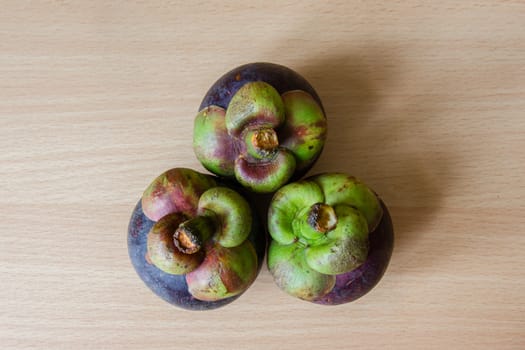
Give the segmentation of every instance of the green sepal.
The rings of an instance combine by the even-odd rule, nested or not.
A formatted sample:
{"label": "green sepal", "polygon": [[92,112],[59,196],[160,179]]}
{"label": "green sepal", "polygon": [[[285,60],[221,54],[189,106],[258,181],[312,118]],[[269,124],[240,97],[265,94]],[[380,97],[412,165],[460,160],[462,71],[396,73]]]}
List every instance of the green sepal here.
{"label": "green sepal", "polygon": [[208,190],[201,195],[198,205],[199,211],[199,215],[207,215],[212,217],[216,224],[216,232],[214,238],[216,242],[225,247],[234,247],[239,245],[246,240],[251,230],[252,224],[252,213],[248,202],[239,194],[233,190],[225,187],[215,187]]}
{"label": "green sepal", "polygon": [[260,125],[274,128],[282,124],[285,118],[284,105],[280,95],[275,88],[267,83],[260,81],[249,82],[242,86],[233,96],[227,108],[225,117],[226,127],[229,133],[234,135],[238,135],[246,125],[254,123]]}
{"label": "green sepal", "polygon": [[196,299],[207,301],[215,301],[231,297],[239,294],[246,290],[248,287],[256,278],[258,261],[255,249],[248,239],[238,246],[227,248],[221,245],[211,244],[211,242],[205,247],[206,253],[205,259],[199,267],[186,275],[186,281],[188,285],[188,290]]}
{"label": "green sepal", "polygon": [[381,219],[383,211],[379,200],[376,194],[367,186],[354,177],[339,173],[320,174],[308,179],[317,183],[321,188],[325,197],[325,203],[332,206],[343,204],[357,208],[365,217],[367,221],[369,230],[372,231],[377,227]]}
{"label": "green sepal", "polygon": [[283,290],[289,294],[304,300],[313,300],[326,294],[331,291],[335,284],[335,276],[320,273],[309,266],[305,260],[305,250],[303,245],[299,242],[290,244],[282,245],[275,241],[272,241],[269,248],[268,255],[268,267],[277,285]]}
{"label": "green sepal", "polygon": [[293,90],[285,93],[281,96],[283,100],[285,110],[286,120],[280,132],[281,138],[281,145],[291,151],[295,156],[297,163],[297,169],[301,170],[311,165],[316,159],[322,150],[326,140],[327,128],[327,120],[321,107],[310,94],[301,90]]}
{"label": "green sepal", "polygon": [[325,239],[306,248],[305,258],[309,266],[320,273],[334,275],[348,272],[360,266],[366,259],[368,255],[368,225],[366,219],[361,212],[354,208],[344,205],[338,205],[334,207],[338,220],[336,228],[328,232]]}
{"label": "green sepal", "polygon": [[233,176],[233,167],[236,154],[234,147],[234,141],[228,133],[226,128],[225,119],[226,112],[223,108],[211,105],[205,108],[198,113],[194,121],[193,142],[194,153],[203,166],[211,172],[221,176]]}
{"label": "green sepal", "polygon": [[280,188],[283,184],[287,183],[294,173],[295,167],[295,158],[289,151],[279,148],[274,157],[263,161],[257,160],[252,160],[246,157],[241,156],[236,159],[235,164],[235,176],[237,181],[243,186],[254,192],[263,193],[270,193],[275,191]]}
{"label": "green sepal", "polygon": [[268,230],[273,239],[282,244],[289,244],[295,241],[299,238],[299,233],[293,231],[293,221],[300,213],[304,208],[308,208],[312,205],[324,201],[324,196],[320,188],[316,183],[307,181],[300,181],[285,185],[276,192],[273,197],[269,208],[268,217]]}

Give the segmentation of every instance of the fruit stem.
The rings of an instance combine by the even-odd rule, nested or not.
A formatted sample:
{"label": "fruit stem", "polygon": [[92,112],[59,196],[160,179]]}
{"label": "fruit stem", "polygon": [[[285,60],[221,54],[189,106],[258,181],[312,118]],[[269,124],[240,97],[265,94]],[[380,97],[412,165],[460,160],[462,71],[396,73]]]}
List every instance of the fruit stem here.
{"label": "fruit stem", "polygon": [[332,206],[322,203],[316,203],[310,207],[307,219],[308,224],[318,232],[325,233],[331,230],[336,227],[337,221],[337,217],[334,210]]}
{"label": "fruit stem", "polygon": [[261,128],[249,130],[246,133],[244,138],[248,153],[252,156],[259,159],[263,158],[267,158],[273,155],[277,149],[279,145],[278,138],[276,133],[274,129],[269,127],[261,127]]}
{"label": "fruit stem", "polygon": [[298,212],[292,223],[293,230],[298,236],[299,240],[304,239],[306,244],[312,243],[326,235],[326,233],[335,228],[337,224],[337,217],[333,208],[329,205],[321,203],[316,203],[312,205],[305,207]]}
{"label": "fruit stem", "polygon": [[212,236],[212,235],[215,230],[215,225],[212,219],[208,216],[197,216],[180,224],[173,234],[174,245],[183,253],[188,254],[193,254],[198,252],[202,247],[207,239]]}

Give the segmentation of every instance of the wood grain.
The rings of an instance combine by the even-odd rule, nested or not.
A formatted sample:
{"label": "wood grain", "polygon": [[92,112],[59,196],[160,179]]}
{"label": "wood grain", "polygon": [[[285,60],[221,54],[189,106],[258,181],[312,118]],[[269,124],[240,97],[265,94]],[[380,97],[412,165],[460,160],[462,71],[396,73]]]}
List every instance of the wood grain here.
{"label": "wood grain", "polygon": [[[177,1],[49,2],[2,1],[0,15],[0,206],[2,221],[0,253],[0,348],[5,349],[296,349],[381,349],[523,349],[525,345],[525,201],[525,3],[521,1],[300,1],[272,2],[264,1]],[[147,184],[161,172],[176,165],[203,170],[193,155],[190,142],[194,115],[204,93],[214,80],[234,66],[253,61],[269,61],[287,65],[306,76],[322,97],[329,119],[329,139],[322,157],[311,172],[342,171],[356,175],[372,186],[391,208],[396,231],[396,246],[386,275],[374,290],[356,302],[337,307],[323,307],[296,300],[279,291],[265,268],[251,289],[236,302],[220,310],[199,313],[176,310],[153,295],[136,276],[127,256],[126,231],[131,209]]]}

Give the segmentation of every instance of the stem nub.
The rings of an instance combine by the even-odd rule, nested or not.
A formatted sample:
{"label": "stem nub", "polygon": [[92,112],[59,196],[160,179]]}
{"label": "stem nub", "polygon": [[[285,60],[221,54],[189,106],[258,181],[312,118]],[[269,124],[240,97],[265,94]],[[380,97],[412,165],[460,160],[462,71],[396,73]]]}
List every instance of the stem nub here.
{"label": "stem nub", "polygon": [[202,247],[204,243],[213,233],[216,227],[210,217],[204,216],[198,216],[194,218],[181,223],[174,233],[173,238],[175,247],[185,254],[193,254],[198,252]]}
{"label": "stem nub", "polygon": [[276,132],[273,129],[269,128],[267,129],[263,129],[255,131],[252,135],[252,144],[257,148],[262,150],[266,150],[266,151],[275,149],[279,145],[278,140]]}
{"label": "stem nub", "polygon": [[336,227],[338,220],[334,209],[329,205],[322,203],[316,203],[312,205],[307,206],[300,210],[292,221],[293,232],[301,239],[302,237],[307,244],[315,241],[321,238]]}
{"label": "stem nub", "polygon": [[263,128],[250,130],[246,134],[245,141],[247,148],[248,153],[252,156],[256,158],[266,158],[274,154],[277,149],[279,145],[277,134],[273,128],[265,127],[261,127]]}
{"label": "stem nub", "polygon": [[332,206],[322,203],[316,203],[311,206],[308,214],[307,221],[310,226],[317,231],[321,233],[325,233],[335,228],[337,224],[337,217],[335,212]]}

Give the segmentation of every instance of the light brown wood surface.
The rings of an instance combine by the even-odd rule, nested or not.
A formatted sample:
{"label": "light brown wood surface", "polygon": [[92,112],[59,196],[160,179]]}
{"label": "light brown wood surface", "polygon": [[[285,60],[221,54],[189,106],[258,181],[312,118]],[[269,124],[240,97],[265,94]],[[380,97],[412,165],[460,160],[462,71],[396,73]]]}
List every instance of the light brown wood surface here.
{"label": "light brown wood surface", "polygon": [[[300,1],[272,2],[266,1],[95,2],[90,1],[0,2],[0,305],[0,349],[15,349],[525,349],[525,1]],[[201,99],[210,85],[227,70],[252,61],[268,61],[286,65],[306,76],[322,97],[330,123],[326,149],[310,174],[326,171],[343,171],[357,176],[373,187],[392,209],[396,238],[391,264],[377,288],[356,302],[336,307],[324,307],[293,299],[277,288],[265,266],[253,286],[234,303],[213,312],[192,312],[175,309],[152,294],[137,277],[127,255],[126,232],[132,207],[152,179],[172,166],[204,170],[193,155],[191,144],[193,119]]]}

